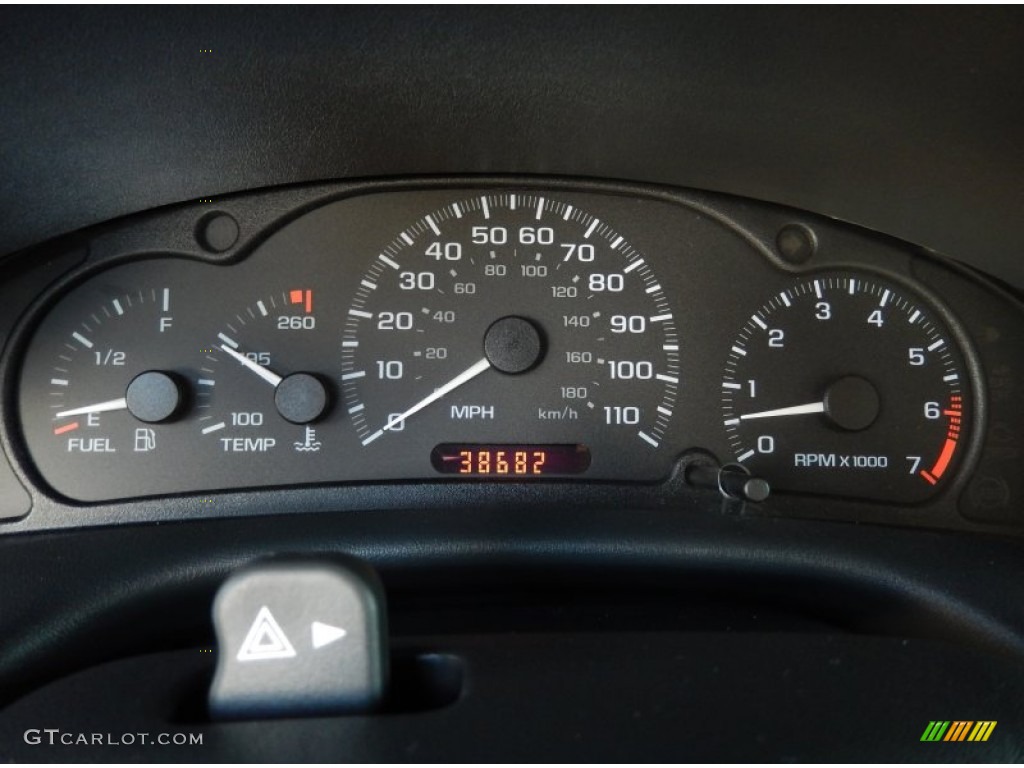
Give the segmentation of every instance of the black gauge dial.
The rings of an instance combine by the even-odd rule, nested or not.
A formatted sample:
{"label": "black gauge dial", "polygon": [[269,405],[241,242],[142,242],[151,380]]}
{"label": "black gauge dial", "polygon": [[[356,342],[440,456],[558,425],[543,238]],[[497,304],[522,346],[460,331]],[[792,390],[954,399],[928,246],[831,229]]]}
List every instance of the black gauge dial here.
{"label": "black gauge dial", "polygon": [[749,318],[729,350],[722,383],[722,417],[736,461],[768,480],[776,490],[839,495],[902,503],[920,502],[931,496],[951,477],[965,441],[970,404],[963,360],[950,331],[927,306],[894,284],[872,277],[834,273],[810,279],[777,294]]}
{"label": "black gauge dial", "polygon": [[82,499],[100,498],[121,486],[117,470],[123,468],[129,473],[153,472],[181,447],[176,430],[191,413],[193,401],[189,378],[181,366],[191,352],[180,331],[180,294],[167,284],[133,288],[102,282],[63,305],[63,312],[47,320],[48,343],[34,346],[22,374],[21,405],[28,446],[36,465],[47,476],[64,478]]}
{"label": "black gauge dial", "polygon": [[536,194],[498,193],[457,201],[419,219],[385,243],[360,279],[341,340],[344,405],[365,451],[379,452],[385,463],[389,453],[415,451],[429,473],[431,450],[439,443],[583,444],[591,448],[590,476],[649,478],[664,474],[666,463],[649,460],[665,439],[680,387],[679,340],[672,308],[650,262],[611,225],[568,203]]}
{"label": "black gauge dial", "polygon": [[199,435],[229,460],[263,462],[280,465],[281,461],[307,461],[322,449],[325,441],[316,424],[327,415],[332,400],[325,376],[313,369],[322,361],[316,350],[316,342],[321,332],[312,289],[290,289],[267,295],[243,309],[220,329],[206,351],[204,363],[196,382]]}

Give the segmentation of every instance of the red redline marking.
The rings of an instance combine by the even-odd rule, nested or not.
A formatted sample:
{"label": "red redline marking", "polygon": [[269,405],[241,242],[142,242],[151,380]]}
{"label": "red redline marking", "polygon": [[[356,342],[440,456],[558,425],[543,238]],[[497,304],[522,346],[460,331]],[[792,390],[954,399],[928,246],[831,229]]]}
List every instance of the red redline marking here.
{"label": "red redline marking", "polygon": [[62,426],[54,429],[54,435],[61,435],[67,432],[72,431],[79,428],[80,425],[79,422],[73,422],[73,423]]}
{"label": "red redline marking", "polygon": [[291,304],[304,304],[304,309],[307,314],[312,312],[312,290],[293,289],[289,291],[289,300]]}
{"label": "red redline marking", "polygon": [[931,470],[931,475],[936,478],[940,478],[947,468],[951,460],[957,444],[956,440],[948,438],[937,461]]}
{"label": "red redline marking", "polygon": [[925,470],[921,470],[919,474],[928,482],[933,485],[937,484],[937,480],[929,472]]}
{"label": "red redline marking", "polygon": [[960,409],[948,409],[943,411],[943,415],[950,416],[960,417],[962,413]]}

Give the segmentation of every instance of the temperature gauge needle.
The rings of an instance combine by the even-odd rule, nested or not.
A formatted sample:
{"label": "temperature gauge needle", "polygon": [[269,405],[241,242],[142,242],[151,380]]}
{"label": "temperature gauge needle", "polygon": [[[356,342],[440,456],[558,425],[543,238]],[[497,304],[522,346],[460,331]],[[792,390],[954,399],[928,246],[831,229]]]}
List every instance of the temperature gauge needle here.
{"label": "temperature gauge needle", "polygon": [[825,405],[824,400],[810,403],[746,414],[739,417],[742,420],[749,420],[756,419],[821,413],[825,413]]}
{"label": "temperature gauge needle", "polygon": [[59,419],[64,417],[97,413],[114,411],[127,409],[127,401],[125,397],[119,398],[63,411],[56,413],[55,418]]}
{"label": "temperature gauge needle", "polygon": [[493,366],[488,358],[482,358],[463,372],[400,414],[390,417],[387,423],[381,428],[362,441],[363,446],[367,445],[383,435],[385,431],[389,430],[406,419],[474,378]]}
{"label": "temperature gauge needle", "polygon": [[260,365],[229,346],[225,344],[220,347],[223,351],[227,353],[245,367],[252,371],[261,378],[276,388],[281,382],[283,378],[265,367]]}

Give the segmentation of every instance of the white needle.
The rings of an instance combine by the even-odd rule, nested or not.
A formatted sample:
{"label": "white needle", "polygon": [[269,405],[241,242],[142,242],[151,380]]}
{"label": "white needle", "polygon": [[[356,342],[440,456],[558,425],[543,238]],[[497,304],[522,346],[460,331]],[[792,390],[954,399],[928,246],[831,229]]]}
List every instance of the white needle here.
{"label": "white needle", "polygon": [[402,413],[398,415],[390,417],[387,423],[380,429],[362,441],[362,445],[367,445],[382,436],[384,432],[391,429],[409,417],[490,368],[491,364],[487,358],[483,358],[471,366],[466,370]]}
{"label": "white needle", "polygon": [[801,415],[817,413],[823,413],[825,409],[823,400],[816,402],[764,411],[739,416],[741,420],[745,420],[785,416]]}
{"label": "white needle", "polygon": [[282,381],[282,377],[251,360],[244,355],[226,345],[221,345],[220,348],[234,358],[245,367],[249,368],[260,377],[275,387]]}
{"label": "white needle", "polygon": [[55,414],[55,418],[63,418],[69,416],[106,412],[127,409],[126,397],[116,399],[80,407],[59,412]]}

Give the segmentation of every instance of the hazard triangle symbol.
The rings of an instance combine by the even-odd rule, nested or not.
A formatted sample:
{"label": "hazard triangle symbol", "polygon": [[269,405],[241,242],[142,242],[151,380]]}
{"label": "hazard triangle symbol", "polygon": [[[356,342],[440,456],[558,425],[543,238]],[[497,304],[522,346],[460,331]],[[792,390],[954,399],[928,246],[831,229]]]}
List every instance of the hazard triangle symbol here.
{"label": "hazard triangle symbol", "polygon": [[266,605],[262,606],[259,611],[237,655],[237,660],[241,662],[296,657],[296,651]]}

